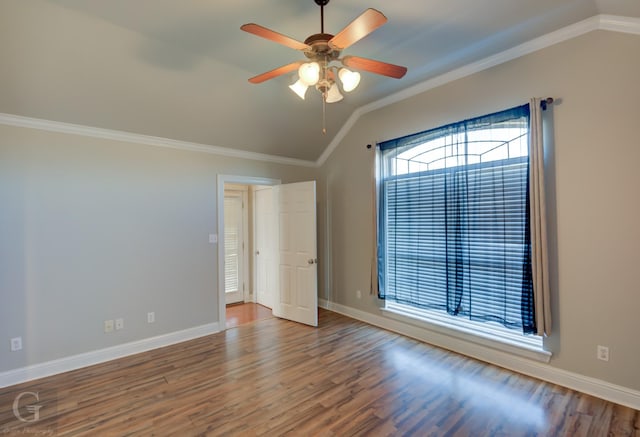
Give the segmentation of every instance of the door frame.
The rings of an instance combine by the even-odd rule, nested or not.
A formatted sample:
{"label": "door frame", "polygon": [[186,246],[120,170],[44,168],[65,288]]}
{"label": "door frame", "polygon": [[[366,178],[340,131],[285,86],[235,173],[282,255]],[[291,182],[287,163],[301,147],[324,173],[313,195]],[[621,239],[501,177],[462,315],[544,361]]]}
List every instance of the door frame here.
{"label": "door frame", "polygon": [[217,254],[218,258],[217,262],[218,284],[218,316],[219,330],[222,331],[226,330],[226,311],[225,296],[224,253],[224,245],[221,239],[224,234],[224,184],[263,185],[273,186],[281,184],[281,180],[270,178],[217,174],[217,216],[218,220],[217,227],[218,243]]}
{"label": "door frame", "polygon": [[253,302],[258,304],[258,271],[257,267],[258,261],[258,257],[256,253],[256,244],[258,236],[257,227],[257,215],[256,211],[257,197],[257,192],[268,189],[271,190],[273,186],[261,186],[255,185],[250,187],[252,208],[252,242],[254,245],[252,246],[251,261],[253,267],[251,273],[251,282],[253,286],[252,290],[253,292]]}

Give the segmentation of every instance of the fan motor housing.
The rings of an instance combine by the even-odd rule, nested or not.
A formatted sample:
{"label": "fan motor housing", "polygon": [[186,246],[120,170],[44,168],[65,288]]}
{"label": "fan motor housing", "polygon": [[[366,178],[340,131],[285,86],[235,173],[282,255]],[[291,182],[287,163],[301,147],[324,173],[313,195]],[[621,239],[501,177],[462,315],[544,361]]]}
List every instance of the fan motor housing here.
{"label": "fan motor housing", "polygon": [[310,46],[312,50],[305,51],[305,55],[309,58],[314,60],[319,57],[327,58],[327,60],[334,60],[338,58],[340,54],[340,51],[336,50],[330,46],[329,42],[335,35],[324,33],[320,33],[309,36],[304,42],[304,43]]}

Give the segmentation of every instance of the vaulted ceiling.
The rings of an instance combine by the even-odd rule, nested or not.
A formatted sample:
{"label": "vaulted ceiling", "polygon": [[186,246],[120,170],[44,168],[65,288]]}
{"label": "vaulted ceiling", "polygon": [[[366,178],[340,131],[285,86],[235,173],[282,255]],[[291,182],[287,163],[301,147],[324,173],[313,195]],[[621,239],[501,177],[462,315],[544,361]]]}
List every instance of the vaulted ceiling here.
{"label": "vaulted ceiling", "polygon": [[398,80],[363,72],[360,86],[342,101],[327,106],[327,135],[321,133],[322,106],[319,94],[310,90],[304,102],[286,87],[295,81],[296,73],[287,74],[259,85],[250,84],[246,79],[276,67],[304,58],[302,53],[241,31],[239,26],[252,21],[301,41],[320,30],[320,10],[313,0],[6,0],[0,2],[0,112],[17,115],[306,160],[316,160],[355,109],[398,91],[600,13],[640,18],[639,0],[332,0],[325,8],[325,32],[336,33],[369,7],[383,11],[389,22],[344,52],[409,67],[405,78]]}

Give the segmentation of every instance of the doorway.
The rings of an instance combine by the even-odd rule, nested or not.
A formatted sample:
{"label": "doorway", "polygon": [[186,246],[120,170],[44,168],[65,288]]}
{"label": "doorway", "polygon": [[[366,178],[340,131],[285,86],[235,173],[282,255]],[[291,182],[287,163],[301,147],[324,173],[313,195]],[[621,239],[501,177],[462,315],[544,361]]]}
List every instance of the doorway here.
{"label": "doorway", "polygon": [[[218,175],[217,179],[218,215],[218,235],[224,236],[225,230],[225,188],[231,188],[239,186],[251,186],[255,185],[264,186],[272,186],[279,185],[281,181],[276,179],[228,175]],[[226,330],[226,286],[225,261],[225,249],[224,238],[220,238],[218,246],[218,307],[219,313],[218,317],[220,330]],[[251,270],[252,256],[246,264],[246,271]],[[245,253],[248,255],[253,249],[250,243],[248,249],[245,243]],[[250,288],[251,284],[246,284],[245,288]],[[251,243],[251,237],[247,240]],[[253,275],[248,275],[250,279]]]}
{"label": "doorway", "polygon": [[[272,312],[274,316],[317,327],[318,320],[317,302],[316,181],[309,181],[278,185],[277,181],[258,178],[218,175],[218,235],[225,235],[225,220],[232,222],[235,216],[231,213],[225,213],[225,207],[233,208],[230,201],[225,203],[225,190],[227,184],[264,185],[270,186],[264,193],[271,192],[271,201],[263,201],[272,205],[273,225],[267,225],[265,233],[273,237],[272,250],[266,249],[264,253],[271,253],[275,255],[267,258],[260,270],[273,277],[273,285]],[[226,329],[226,295],[225,288],[228,265],[232,277],[235,267],[232,252],[226,257],[224,241],[218,245],[218,287],[219,323],[220,329]],[[260,264],[260,250],[256,250],[253,259],[254,264]],[[248,251],[254,251],[255,238],[250,238],[251,247]],[[256,293],[252,293],[251,301],[256,299]],[[253,292],[255,284],[251,284],[250,288]],[[270,287],[269,280],[263,283]],[[229,259],[225,266],[225,257]],[[229,284],[235,281],[231,278]]]}

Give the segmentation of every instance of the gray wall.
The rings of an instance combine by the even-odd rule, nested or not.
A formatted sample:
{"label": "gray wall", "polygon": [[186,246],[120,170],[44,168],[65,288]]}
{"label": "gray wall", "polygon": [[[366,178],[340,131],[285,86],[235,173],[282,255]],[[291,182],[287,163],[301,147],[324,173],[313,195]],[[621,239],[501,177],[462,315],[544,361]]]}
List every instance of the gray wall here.
{"label": "gray wall", "polygon": [[[377,315],[382,302],[368,294],[372,243],[370,170],[374,153],[365,148],[366,144],[393,138],[526,103],[530,97],[556,97],[559,101],[552,107],[555,141],[548,165],[548,181],[555,196],[550,196],[549,205],[554,330],[544,344],[554,353],[550,365],[640,391],[640,318],[637,314],[640,303],[640,286],[638,282],[640,235],[639,219],[640,215],[640,140],[637,132],[640,119],[640,36],[597,31],[450,83],[403,101],[363,115],[321,169],[319,185],[326,210],[321,218],[326,231],[321,237],[324,266],[320,296],[337,303]],[[596,359],[596,344],[609,345],[611,360],[607,363]],[[358,289],[364,291],[362,300],[355,297]]]}
{"label": "gray wall", "polygon": [[[362,116],[321,169],[288,166],[39,131],[0,125],[0,372],[217,321],[216,246],[207,243],[208,234],[216,232],[216,175],[229,174],[278,178],[285,182],[318,179],[320,274],[320,297],[377,315],[382,303],[368,293],[372,236],[370,171],[373,155],[364,145],[521,104],[533,96],[553,96],[561,100],[553,108],[555,143],[548,179],[556,194],[550,200],[554,332],[545,344],[553,351],[552,366],[639,390],[640,322],[640,291],[635,274],[639,264],[640,173],[636,168],[640,155],[637,125],[640,115],[640,90],[637,79],[640,63],[640,37],[604,32],[593,32]],[[125,318],[125,330],[103,334],[103,319]],[[595,344],[609,345],[612,359],[607,363],[595,360]],[[8,338],[23,336],[24,351],[9,353]],[[146,312],[156,311],[156,324],[146,325]],[[363,290],[363,299],[356,299],[357,289]]]}
{"label": "gray wall", "polygon": [[[225,174],[274,178],[289,182],[315,179],[317,169],[282,165],[56,133],[0,125],[0,372],[218,321],[217,246],[208,243],[208,234],[217,232],[216,193],[217,174]],[[103,320],[121,318],[125,319],[125,330],[103,334]],[[25,348],[19,352],[9,352],[9,338],[22,336]],[[155,311],[156,324],[146,324],[147,311]]]}

